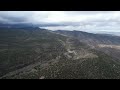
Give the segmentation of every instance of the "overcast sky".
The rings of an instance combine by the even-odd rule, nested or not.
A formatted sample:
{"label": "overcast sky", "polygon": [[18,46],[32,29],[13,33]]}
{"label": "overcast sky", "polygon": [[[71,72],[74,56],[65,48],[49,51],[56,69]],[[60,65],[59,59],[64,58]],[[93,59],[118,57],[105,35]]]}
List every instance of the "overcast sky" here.
{"label": "overcast sky", "polygon": [[10,23],[14,24],[19,23],[26,23],[39,24],[46,25],[51,24],[51,26],[46,26],[42,28],[45,28],[53,30],[63,29],[68,30],[76,30],[92,32],[106,31],[113,32],[120,32],[120,12],[118,11],[0,11],[0,23]]}

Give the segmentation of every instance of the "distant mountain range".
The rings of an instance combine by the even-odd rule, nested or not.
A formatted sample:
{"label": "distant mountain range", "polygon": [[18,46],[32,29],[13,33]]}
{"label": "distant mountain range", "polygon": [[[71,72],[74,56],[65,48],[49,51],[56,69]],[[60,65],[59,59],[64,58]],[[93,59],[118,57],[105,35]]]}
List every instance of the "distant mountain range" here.
{"label": "distant mountain range", "polygon": [[39,27],[31,24],[4,24],[0,23],[0,28],[36,28]]}
{"label": "distant mountain range", "polygon": [[102,31],[104,32],[99,32],[96,34],[106,34],[116,36],[120,36],[120,32],[116,32],[115,30],[115,32],[111,32],[107,31],[108,32]]}
{"label": "distant mountain range", "polygon": [[48,30],[39,28],[35,26],[23,25],[4,25],[0,27],[0,78],[3,79],[120,79],[120,38],[119,36],[115,36],[102,34],[96,34],[79,31],[67,31],[63,30],[53,31]]}
{"label": "distant mountain range", "polygon": [[[8,28],[13,27],[19,28],[22,27],[22,28],[25,27],[42,27],[40,28],[44,27],[48,26],[46,27],[51,26],[62,26],[57,24],[33,24],[29,23],[17,24],[8,24],[0,23],[0,27]],[[64,24],[61,25],[63,26],[67,26]]]}

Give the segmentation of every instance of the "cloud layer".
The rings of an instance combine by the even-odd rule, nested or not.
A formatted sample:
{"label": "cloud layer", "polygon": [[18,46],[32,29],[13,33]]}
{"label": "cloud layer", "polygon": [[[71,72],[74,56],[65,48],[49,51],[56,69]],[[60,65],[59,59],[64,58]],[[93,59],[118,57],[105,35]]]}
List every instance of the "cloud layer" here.
{"label": "cloud layer", "polygon": [[39,25],[43,25],[44,27],[45,28],[55,30],[61,29],[70,30],[79,30],[92,32],[101,31],[114,31],[119,32],[120,30],[120,12],[118,11],[0,11],[0,23],[8,23],[12,24],[21,23],[30,23]]}

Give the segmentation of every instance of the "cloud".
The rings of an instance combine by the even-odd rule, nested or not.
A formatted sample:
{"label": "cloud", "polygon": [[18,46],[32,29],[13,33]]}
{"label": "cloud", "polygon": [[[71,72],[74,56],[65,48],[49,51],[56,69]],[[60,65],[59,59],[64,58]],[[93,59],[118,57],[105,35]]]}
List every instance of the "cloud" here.
{"label": "cloud", "polygon": [[115,30],[120,31],[120,11],[0,11],[0,23],[10,23],[14,24],[19,23],[30,23],[40,25],[44,27],[45,28],[55,30],[61,29],[72,30],[76,30],[93,31],[106,31]]}
{"label": "cloud", "polygon": [[27,11],[1,11],[0,14],[0,22],[13,23],[33,23],[34,24],[39,23],[45,21],[43,19],[47,17],[47,13],[46,15],[45,12],[41,12]]}
{"label": "cloud", "polygon": [[104,11],[1,11],[0,13],[0,17],[4,19],[7,19],[14,22],[17,19],[21,21],[21,20],[25,21],[26,19],[26,22],[37,23],[43,22],[48,23],[53,23],[64,22],[62,23],[67,22],[74,22],[89,21],[103,20],[107,21],[112,20],[120,20],[120,19],[117,18],[120,17],[120,12],[110,11],[112,12],[108,11],[110,12]]}

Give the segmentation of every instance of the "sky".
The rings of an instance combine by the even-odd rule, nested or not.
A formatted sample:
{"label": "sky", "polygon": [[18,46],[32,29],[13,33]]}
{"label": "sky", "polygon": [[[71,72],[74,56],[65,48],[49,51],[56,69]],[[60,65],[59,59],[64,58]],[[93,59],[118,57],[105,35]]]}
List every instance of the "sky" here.
{"label": "sky", "polygon": [[37,25],[43,28],[49,29],[52,30],[75,30],[91,32],[120,32],[120,11],[0,11],[0,23],[15,24],[21,24],[28,23]]}

